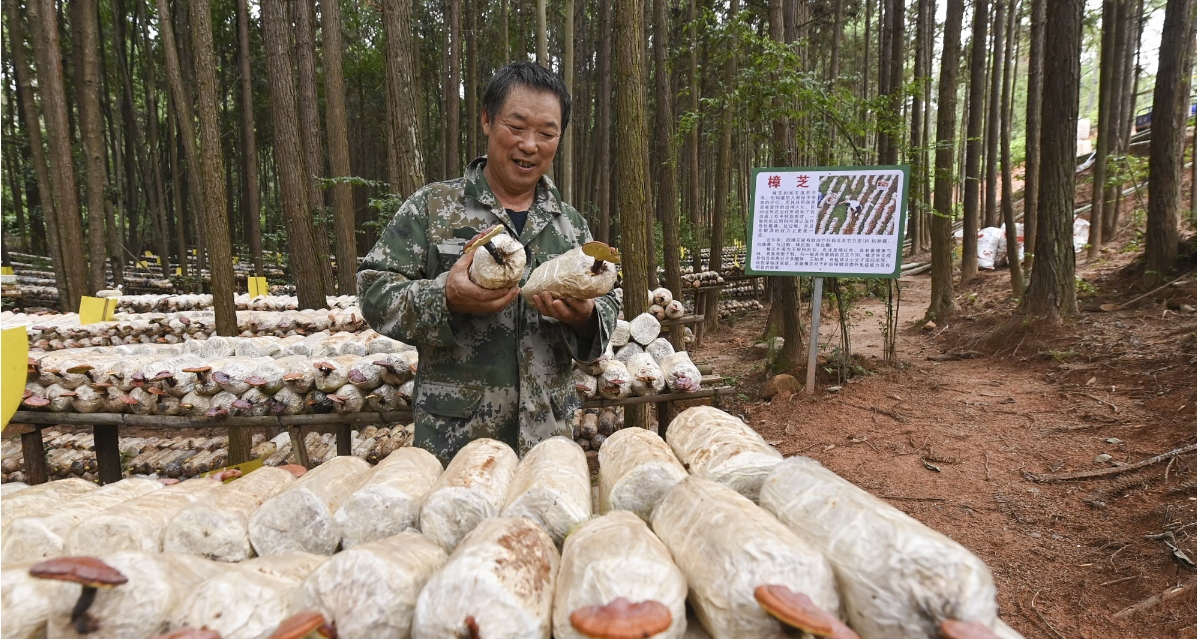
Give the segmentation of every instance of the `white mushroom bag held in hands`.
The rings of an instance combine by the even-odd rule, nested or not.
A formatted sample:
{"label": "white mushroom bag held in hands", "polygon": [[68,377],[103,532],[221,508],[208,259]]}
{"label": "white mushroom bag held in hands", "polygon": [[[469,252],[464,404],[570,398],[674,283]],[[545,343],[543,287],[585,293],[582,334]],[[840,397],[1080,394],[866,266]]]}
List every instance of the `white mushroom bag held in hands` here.
{"label": "white mushroom bag held in hands", "polygon": [[616,280],[616,265],[619,261],[619,252],[601,242],[590,242],[581,247],[575,248],[538,266],[532,273],[522,288],[522,296],[528,301],[545,290],[558,298],[591,299],[606,295],[613,287]]}

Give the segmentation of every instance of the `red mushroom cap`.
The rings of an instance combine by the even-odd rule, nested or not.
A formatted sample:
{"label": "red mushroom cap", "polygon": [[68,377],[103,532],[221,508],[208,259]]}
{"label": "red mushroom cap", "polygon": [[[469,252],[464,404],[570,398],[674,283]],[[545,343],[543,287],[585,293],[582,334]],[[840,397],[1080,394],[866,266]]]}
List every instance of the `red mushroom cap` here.
{"label": "red mushroom cap", "polygon": [[32,407],[42,407],[46,406],[50,404],[49,400],[42,397],[35,396],[31,396],[23,400],[25,404]]}
{"label": "red mushroom cap", "polygon": [[940,632],[945,639],[998,639],[998,635],[990,628],[978,622],[972,621],[964,621],[949,619],[941,622],[939,626]]}
{"label": "red mushroom cap", "polygon": [[126,583],[129,579],[119,571],[98,558],[90,556],[67,556],[46,560],[32,565],[29,569],[30,576],[37,578],[67,581],[91,587],[110,587]]}
{"label": "red mushroom cap", "polygon": [[667,630],[672,625],[672,614],[664,604],[653,600],[633,603],[622,596],[604,606],[590,606],[573,611],[570,616],[570,622],[574,629],[582,635],[596,639],[644,639]]}
{"label": "red mushroom cap", "polygon": [[167,633],[154,636],[150,639],[221,639],[220,634],[205,627],[200,629],[184,628]]}
{"label": "red mushroom cap", "polygon": [[336,635],[335,629],[327,622],[322,614],[316,611],[309,610],[298,613],[284,620],[267,639],[301,639],[314,630],[319,636],[331,639],[335,639]]}
{"label": "red mushroom cap", "polygon": [[784,624],[818,636],[833,639],[859,639],[858,635],[836,617],[816,606],[808,596],[802,593],[795,593],[784,585],[763,585],[755,588],[754,595],[759,605],[769,614]]}
{"label": "red mushroom cap", "polygon": [[199,373],[206,372],[211,370],[211,366],[199,366],[195,367],[182,368],[182,372],[195,373]]}
{"label": "red mushroom cap", "polygon": [[71,367],[66,370],[67,373],[74,374],[79,374],[87,372],[93,369],[92,365],[86,364],[80,364]]}
{"label": "red mushroom cap", "polygon": [[291,473],[294,477],[299,478],[307,472],[307,469],[300,465],[294,464],[288,464],[279,466],[277,467],[284,470],[286,470]]}

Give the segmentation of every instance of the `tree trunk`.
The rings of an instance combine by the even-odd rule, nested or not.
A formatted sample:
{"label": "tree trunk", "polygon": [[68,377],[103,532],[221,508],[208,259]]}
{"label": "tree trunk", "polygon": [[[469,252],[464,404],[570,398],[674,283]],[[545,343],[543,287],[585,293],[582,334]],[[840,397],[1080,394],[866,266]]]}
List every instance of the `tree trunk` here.
{"label": "tree trunk", "polygon": [[246,215],[246,234],[253,263],[255,276],[260,277],[264,275],[262,251],[261,214],[257,143],[254,119],[251,62],[247,0],[236,0],[239,47],[239,66],[241,77],[241,111],[243,152],[243,166],[245,187]]}
{"label": "tree trunk", "polygon": [[839,79],[840,68],[841,46],[843,35],[843,26],[844,22],[843,9],[843,0],[834,0],[834,8],[832,34],[832,41],[828,75],[830,82],[837,83]]}
{"label": "tree trunk", "polygon": [[[4,0],[5,19],[9,37],[18,98],[24,127],[27,135],[48,246],[59,296],[59,308],[66,309],[71,299],[66,274],[53,197],[53,187],[42,138],[41,129],[31,81],[31,72],[25,52],[21,15],[18,0]],[[30,20],[30,32],[41,28],[34,21],[37,9],[30,4],[33,13]],[[30,202],[31,211],[34,205],[31,197]]]}
{"label": "tree trunk", "polygon": [[[912,195],[907,226],[907,239],[911,242],[910,255],[917,254],[921,249],[921,241],[923,217],[927,202],[928,186],[924,177],[927,157],[925,149],[926,130],[923,126],[924,96],[921,92],[916,91],[912,97],[911,116],[911,157]],[[927,38],[934,38],[933,25],[928,25],[928,15],[930,11],[930,0],[918,0],[916,24],[914,74],[916,81],[922,82],[924,76],[930,73],[930,61],[927,55]]]}
{"label": "tree trunk", "polygon": [[1097,130],[1098,136],[1094,168],[1087,256],[1091,260],[1098,257],[1103,240],[1103,211],[1105,199],[1104,195],[1111,136],[1114,128],[1111,113],[1115,97],[1111,82],[1114,64],[1114,44],[1119,0],[1104,0],[1103,7],[1099,81],[1099,109]]}
{"label": "tree trunk", "polygon": [[467,163],[485,152],[479,152],[479,138],[480,120],[478,112],[478,71],[479,61],[477,47],[477,30],[479,6],[476,0],[467,0],[466,11],[467,26],[465,40],[466,44],[465,53],[465,83],[466,113],[464,125],[466,142],[465,153]]}
{"label": "tree trunk", "polygon": [[167,130],[166,143],[169,150],[169,158],[171,174],[171,192],[175,223],[178,261],[181,275],[185,277],[189,275],[189,264],[186,237],[187,218],[182,191],[178,151],[178,144],[176,140],[177,131],[175,109],[167,108]]}
{"label": "tree trunk", "polygon": [[[572,94],[574,90],[575,42],[576,35],[574,22],[575,0],[565,0],[564,12],[563,48],[562,63],[562,75],[566,90]],[[578,130],[577,124],[572,128],[564,133],[560,149],[560,162],[561,170],[557,182],[563,199],[580,207],[579,203],[574,201],[574,184],[573,139]],[[575,98],[575,109],[573,113],[577,113],[576,105],[580,102]]]}
{"label": "tree trunk", "polygon": [[1043,103],[1052,107],[1043,111],[1039,228],[1036,249],[1037,256],[1028,287],[1020,308],[1023,314],[1054,321],[1077,314],[1075,291],[1075,256],[1072,242],[1073,208],[1075,189],[1076,122],[1078,111],[1083,0],[1052,0],[1047,8]]}
{"label": "tree trunk", "polygon": [[81,55],[82,61],[79,108],[83,147],[87,170],[88,257],[90,262],[89,291],[93,292],[106,288],[106,267],[105,190],[108,184],[104,159],[103,126],[100,107],[100,66],[98,36],[98,13],[96,0],[78,0],[79,23],[72,26],[80,32]]}
{"label": "tree trunk", "polygon": [[935,161],[934,202],[935,215],[931,219],[932,286],[931,300],[927,312],[927,317],[940,320],[951,315],[955,311],[952,259],[952,225],[954,218],[954,184],[953,180],[958,63],[961,53],[960,36],[964,10],[964,0],[947,0],[947,7],[938,97]]}
{"label": "tree trunk", "polygon": [[412,3],[406,0],[382,0],[383,16],[386,35],[386,71],[385,88],[395,112],[388,120],[389,140],[393,140],[388,148],[394,148],[395,158],[394,173],[389,176],[392,190],[403,197],[408,197],[425,183],[424,162],[421,151],[423,142],[419,119],[411,115],[419,111],[419,85],[415,78],[415,69],[420,60],[415,56],[414,35],[414,22],[412,18]]}
{"label": "tree trunk", "polygon": [[[1128,16],[1132,13],[1129,0],[1117,0],[1116,5],[1114,47],[1112,62],[1113,68],[1110,75],[1111,99],[1111,116],[1108,120],[1108,125],[1112,130],[1108,154],[1119,155],[1125,152],[1125,131],[1124,120],[1133,119],[1133,115],[1126,112],[1127,99],[1125,93],[1129,90],[1125,81],[1127,50],[1130,28]],[[1102,236],[1105,241],[1112,241],[1116,230],[1114,226],[1115,209],[1119,204],[1119,199],[1122,183],[1108,184],[1104,191],[1104,199],[1102,207]]]}
{"label": "tree trunk", "polygon": [[[236,290],[234,279],[226,202],[226,188],[217,99],[217,82],[209,0],[189,0],[190,22],[195,68],[197,100],[200,129],[199,165],[194,180],[203,182],[204,205],[200,214],[208,249],[211,280],[212,303],[216,321],[216,333],[225,337],[239,334],[234,297]],[[165,8],[166,0],[158,0],[160,10]]]}
{"label": "tree trunk", "polygon": [[499,28],[500,34],[500,46],[501,50],[500,63],[505,64],[511,57],[510,51],[509,24],[509,0],[501,0],[501,15]]}
{"label": "tree trunk", "polygon": [[260,5],[264,47],[266,53],[272,111],[274,152],[290,251],[290,262],[296,284],[299,307],[317,309],[327,307],[327,302],[317,245],[303,167],[304,163],[301,137],[299,132],[294,77],[292,70],[289,37],[290,27],[283,0],[263,0]]}
{"label": "tree trunk", "polygon": [[890,119],[898,133],[894,136],[889,136],[885,148],[887,153],[883,159],[883,164],[897,164],[899,160],[899,151],[902,141],[901,131],[905,129],[902,120],[902,97],[904,93],[904,86],[905,34],[904,30],[905,18],[904,8],[905,0],[894,0],[890,8],[892,14],[889,40],[890,50],[888,61],[890,66],[888,74]]}
{"label": "tree trunk", "polygon": [[[650,211],[649,136],[645,98],[646,74],[643,28],[643,4],[641,0],[616,0],[614,37],[617,55],[615,70],[617,76],[615,97],[619,126],[616,133],[621,159],[617,166],[621,188],[619,192],[621,210],[624,302],[625,317],[633,318],[647,310],[649,254],[653,251]],[[644,406],[627,406],[625,410],[625,426],[647,427],[647,412]]]}
{"label": "tree trunk", "polygon": [[611,184],[610,168],[611,148],[611,96],[612,90],[611,73],[611,38],[603,36],[612,32],[612,15],[611,2],[600,2],[599,16],[598,89],[598,102],[596,120],[594,178],[593,182],[594,192],[593,201],[597,204],[599,221],[594,234],[598,240],[611,243],[611,204],[610,200]]}
{"label": "tree trunk", "polygon": [[1007,0],[994,0],[995,10],[992,23],[993,37],[992,71],[990,75],[990,88],[987,102],[988,110],[986,121],[986,142],[984,227],[995,227],[999,224],[997,207],[998,193],[997,178],[1001,96],[1003,63],[1005,42],[1004,29]]}
{"label": "tree trunk", "polygon": [[[1018,33],[1016,29],[1018,9],[1017,2],[1010,7],[1006,26],[1006,43],[1004,57],[1001,96],[1001,131],[1000,135],[1001,149],[1002,192],[1001,209],[1007,244],[1007,256],[1010,272],[1012,292],[1016,298],[1022,291],[1021,266],[1018,255],[1017,232],[1015,222],[1011,151],[1010,145],[1012,108],[1010,104],[1013,100],[1012,89],[1014,43]],[[995,28],[1001,28],[1001,24],[995,21]]]}
{"label": "tree trunk", "polygon": [[[878,0],[878,9],[877,59],[878,67],[878,96],[885,96],[887,104],[890,91],[890,74],[892,67],[890,63],[892,29],[894,25],[891,21],[893,0]],[[889,125],[888,119],[890,114],[888,108],[878,110],[875,114],[876,142],[877,160],[878,164],[884,164],[887,157],[890,139],[886,130]]]}
{"label": "tree trunk", "polygon": [[53,190],[45,192],[54,196],[55,204],[54,209],[59,239],[58,245],[51,248],[60,253],[66,282],[67,295],[60,299],[60,307],[66,311],[78,311],[80,297],[88,293],[88,275],[83,250],[84,242],[67,114],[67,108],[57,23],[53,3],[49,0],[30,0],[26,6],[37,69],[38,85],[49,150],[50,174]]}
{"label": "tree trunk", "polygon": [[[322,11],[324,44],[323,48],[326,85],[326,111],[329,146],[330,173],[332,178],[345,178],[351,175],[349,156],[344,83],[343,79],[341,22],[339,0],[323,0]],[[338,292],[342,295],[356,295],[356,228],[351,187],[348,183],[332,185],[333,212],[336,237],[336,256]]]}
{"label": "tree trunk", "polygon": [[983,132],[986,54],[987,0],[975,0],[970,57],[970,77],[968,94],[965,173],[964,182],[964,227],[962,248],[961,283],[968,282],[977,275],[977,240],[979,216],[981,167]]}
{"label": "tree trunk", "polygon": [[1183,170],[1183,148],[1190,101],[1189,90],[1194,41],[1193,32],[1197,0],[1170,0],[1166,6],[1152,106],[1152,135],[1149,153],[1148,203],[1143,284],[1148,287],[1159,285],[1175,266],[1179,250],[1179,235],[1180,184]]}
{"label": "tree trunk", "polygon": [[670,24],[667,0],[653,0],[653,48],[655,67],[654,79],[656,100],[656,115],[655,138],[657,157],[657,218],[661,220],[663,233],[663,249],[666,287],[677,295],[681,295],[677,192],[676,152],[674,147],[673,100],[669,62],[669,46]]}
{"label": "tree trunk", "polygon": [[298,108],[300,131],[304,154],[304,180],[310,203],[314,224],[314,238],[325,292],[336,290],[336,281],[328,254],[328,230],[324,224],[324,196],[318,179],[325,175],[322,149],[317,81],[315,38],[315,12],[313,0],[295,0],[293,5],[295,26],[295,57],[298,75]]}
{"label": "tree trunk", "polygon": [[[697,0],[689,0],[688,26],[691,40],[689,48],[689,70],[688,74],[690,101],[690,112],[694,115],[692,129],[687,137],[687,149],[689,173],[687,177],[688,196],[687,201],[692,237],[697,238],[699,234],[702,204],[700,149],[701,138],[700,109],[701,83],[699,75],[698,56],[699,45]],[[701,257],[697,241],[694,242],[692,257],[694,270],[699,271]]]}
{"label": "tree trunk", "polygon": [[547,31],[546,0],[536,0],[536,55],[537,63],[542,66],[549,69],[549,63],[547,47]]}
{"label": "tree trunk", "polygon": [[461,175],[460,154],[460,97],[459,92],[460,82],[461,38],[461,0],[445,0],[446,17],[445,32],[446,59],[445,84],[443,88],[445,115],[445,179],[451,179]]}
{"label": "tree trunk", "polygon": [[1028,273],[1033,269],[1035,250],[1037,246],[1038,212],[1042,109],[1043,78],[1046,18],[1046,0],[1031,0],[1031,19],[1026,112],[1026,152],[1024,186],[1024,236],[1025,248],[1024,267]]}
{"label": "tree trunk", "polygon": [[[711,222],[710,249],[708,265],[711,271],[720,272],[722,265],[722,252],[724,241],[724,227],[727,215],[731,175],[734,170],[731,154],[734,123],[735,106],[729,103],[724,106],[721,118],[720,134],[714,183],[714,208]],[[737,58],[733,50],[730,54],[724,70],[722,92],[729,97],[733,95],[737,71]],[[704,323],[708,331],[716,329],[718,322],[718,290],[707,296]],[[739,0],[731,0],[727,16],[727,22],[735,21],[739,8]]]}

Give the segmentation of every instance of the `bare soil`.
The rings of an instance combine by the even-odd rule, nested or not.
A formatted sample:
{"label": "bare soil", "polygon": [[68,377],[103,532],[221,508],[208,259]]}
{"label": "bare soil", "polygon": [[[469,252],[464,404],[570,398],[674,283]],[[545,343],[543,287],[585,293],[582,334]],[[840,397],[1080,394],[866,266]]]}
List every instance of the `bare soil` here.
{"label": "bare soil", "polygon": [[[1096,261],[1079,263],[1081,317],[1056,325],[1024,324],[1015,319],[1008,270],[988,271],[957,289],[959,314],[933,328],[922,324],[930,295],[930,274],[901,279],[897,366],[882,365],[883,299],[860,298],[850,308],[853,361],[868,372],[841,383],[827,371],[826,356],[839,341],[837,313],[825,305],[819,378],[815,394],[761,399],[766,363],[752,347],[762,334],[767,313],[759,313],[709,333],[694,356],[737,384],[738,394],[721,406],[741,416],[786,455],[805,454],[972,550],[988,563],[997,581],[1002,618],[1029,638],[1197,637],[1197,453],[1103,479],[1036,483],[1025,475],[1102,469],[1132,463],[1197,442],[1197,311],[1197,274],[1122,311],[1102,312],[1099,305],[1127,301],[1146,291],[1136,289],[1135,251],[1132,228]],[[1188,588],[1160,603],[1118,618],[1115,613],[1184,583]],[[804,367],[789,372],[804,381]]]}

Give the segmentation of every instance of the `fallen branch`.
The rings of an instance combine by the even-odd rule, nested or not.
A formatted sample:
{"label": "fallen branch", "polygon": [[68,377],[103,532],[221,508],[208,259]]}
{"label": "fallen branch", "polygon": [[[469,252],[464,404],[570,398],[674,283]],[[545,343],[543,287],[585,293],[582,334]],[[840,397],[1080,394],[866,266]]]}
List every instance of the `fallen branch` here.
{"label": "fallen branch", "polygon": [[862,410],[884,415],[892,418],[901,423],[905,424],[909,421],[906,416],[898,412],[885,409],[875,406],[867,407],[842,400],[838,400],[838,403]]}
{"label": "fallen branch", "polygon": [[1144,611],[1151,609],[1164,602],[1190,592],[1197,587],[1197,577],[1193,577],[1184,583],[1142,600],[1112,615],[1116,619],[1123,619]]}
{"label": "fallen branch", "polygon": [[1031,608],[1045,625],[1053,632],[1058,639],[1064,639],[1064,638],[1035,606],[1035,599],[1040,591],[1036,591],[1032,598],[1030,605]]}
{"label": "fallen branch", "polygon": [[1171,281],[1162,285],[1126,302],[1119,304],[1102,304],[1099,309],[1105,312],[1110,312],[1122,310],[1170,286],[1176,285],[1190,275],[1191,271],[1175,278]]}
{"label": "fallen branch", "polygon": [[1106,477],[1131,471],[1157,464],[1185,454],[1197,451],[1197,444],[1191,444],[1136,463],[1105,469],[1058,474],[1046,474],[1024,473],[1025,478],[1038,483],[1049,483],[1062,481],[1081,480]]}

